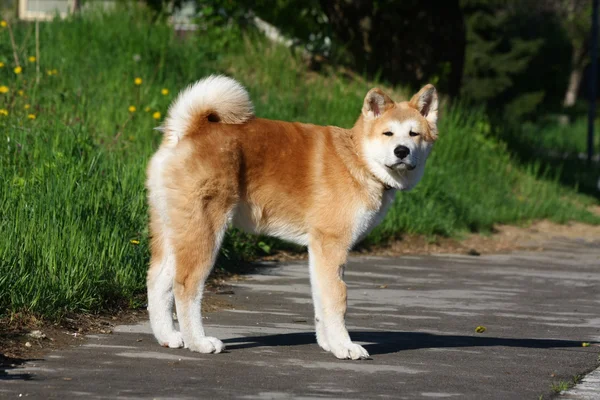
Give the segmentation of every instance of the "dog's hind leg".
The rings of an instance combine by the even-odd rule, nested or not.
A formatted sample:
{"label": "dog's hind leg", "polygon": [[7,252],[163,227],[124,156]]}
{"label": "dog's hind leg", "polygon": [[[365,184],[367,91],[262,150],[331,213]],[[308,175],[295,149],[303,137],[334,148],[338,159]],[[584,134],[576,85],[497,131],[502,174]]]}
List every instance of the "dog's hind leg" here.
{"label": "dog's hind leg", "polygon": [[[323,348],[332,352],[338,359],[362,359],[370,357],[368,352],[361,346],[352,342],[345,325],[345,315],[347,307],[347,290],[342,278],[348,251],[342,240],[322,234],[312,235],[309,246],[311,269],[311,281],[314,298],[318,299],[319,304],[315,303],[316,317],[322,319],[316,326],[319,345]],[[320,306],[320,312],[316,309]]]}
{"label": "dog's hind leg", "polygon": [[158,215],[151,207],[150,227],[151,233],[151,261],[147,276],[148,298],[148,311],[152,329],[155,336],[158,341],[162,346],[174,348],[178,348],[183,346],[183,340],[180,332],[176,331],[174,325],[172,315],[174,298],[173,291],[173,282],[175,271],[175,260],[173,250],[169,245],[164,226]]}
{"label": "dog's hind leg", "polygon": [[175,231],[174,245],[176,266],[175,270],[174,291],[178,319],[185,346],[191,350],[203,353],[220,353],[224,348],[223,343],[217,338],[205,336],[201,313],[201,306],[204,284],[213,266],[225,233],[232,206],[221,199],[210,196],[202,197],[196,201],[190,201],[195,209],[186,211],[174,220],[173,227]]}

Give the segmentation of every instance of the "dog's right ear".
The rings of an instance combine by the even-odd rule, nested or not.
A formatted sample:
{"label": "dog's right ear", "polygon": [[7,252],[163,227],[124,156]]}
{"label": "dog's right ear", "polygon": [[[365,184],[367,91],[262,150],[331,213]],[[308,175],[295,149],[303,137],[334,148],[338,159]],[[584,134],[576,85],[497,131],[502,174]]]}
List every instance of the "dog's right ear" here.
{"label": "dog's right ear", "polygon": [[381,90],[378,88],[374,88],[369,91],[365,97],[363,106],[362,111],[363,116],[367,119],[372,120],[377,118],[381,115],[387,110],[395,107],[394,101]]}

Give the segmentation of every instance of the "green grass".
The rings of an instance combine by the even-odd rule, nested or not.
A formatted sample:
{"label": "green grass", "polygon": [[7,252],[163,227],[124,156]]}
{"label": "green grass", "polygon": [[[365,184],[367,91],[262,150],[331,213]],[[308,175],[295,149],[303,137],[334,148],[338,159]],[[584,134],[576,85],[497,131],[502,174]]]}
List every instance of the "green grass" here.
{"label": "green grass", "polygon": [[[511,152],[523,163],[535,162],[541,170],[550,172],[557,177],[559,182],[567,186],[576,187],[579,191],[600,198],[598,189],[599,173],[597,162],[590,166],[586,159],[587,153],[587,117],[579,115],[579,117],[573,116],[571,123],[561,124],[556,116],[541,117],[537,122],[525,122],[509,128],[505,126],[504,129],[496,130],[494,135],[507,143]],[[600,123],[596,119],[594,141],[594,155],[600,151]]]}
{"label": "green grass", "polygon": [[559,381],[551,384],[551,388],[552,392],[557,394],[563,391],[565,391],[574,385],[570,382],[564,381]]}
{"label": "green grass", "polygon": [[557,382],[553,382],[550,387],[552,392],[556,394],[560,393],[563,391],[569,390],[571,388],[580,383],[583,377],[580,375],[575,375],[570,379],[572,380],[568,381],[561,380]]}
{"label": "green grass", "polygon": [[[11,44],[6,30],[0,31],[0,86],[7,86],[10,92],[0,95],[0,107],[9,113],[0,119],[0,316],[23,311],[54,318],[71,311],[97,311],[144,290],[148,251],[147,214],[144,185],[146,163],[161,140],[153,114],[160,111],[162,119],[172,98],[186,85],[209,73],[226,73],[240,80],[250,90],[258,116],[348,127],[354,123],[370,83],[328,69],[320,74],[308,71],[302,60],[283,48],[269,44],[251,33],[243,38],[234,30],[211,29],[187,41],[177,40],[165,24],[131,8],[122,8],[118,13],[89,15],[40,25],[40,82],[36,83],[36,64],[27,62],[27,56],[35,55],[34,25],[22,24],[13,27],[24,72],[15,76]],[[583,207],[596,201],[560,186],[554,176],[541,176],[536,165],[521,167],[509,156],[505,145],[492,137],[490,123],[483,112],[455,105],[442,114],[439,138],[423,182],[413,192],[400,195],[388,218],[368,239],[378,243],[408,232],[427,235],[456,235],[466,231],[488,231],[496,223],[520,223],[541,217],[563,222],[572,219],[596,223],[600,221]],[[222,253],[231,258],[259,253],[279,243],[232,232],[227,237]],[[136,77],[144,79],[140,86],[133,85]],[[138,110],[133,114],[127,110],[132,104]],[[46,71],[55,69],[59,72],[49,76]],[[160,93],[164,87],[170,91],[166,96]]]}
{"label": "green grass", "polygon": [[[587,117],[578,117],[571,122],[563,125],[553,120],[536,123],[525,123],[520,133],[523,139],[527,140],[529,147],[536,148],[541,152],[547,152],[551,151],[561,155],[574,154],[586,154],[587,150],[588,122]],[[596,123],[594,130],[594,144],[595,154],[600,148],[600,124]]]}

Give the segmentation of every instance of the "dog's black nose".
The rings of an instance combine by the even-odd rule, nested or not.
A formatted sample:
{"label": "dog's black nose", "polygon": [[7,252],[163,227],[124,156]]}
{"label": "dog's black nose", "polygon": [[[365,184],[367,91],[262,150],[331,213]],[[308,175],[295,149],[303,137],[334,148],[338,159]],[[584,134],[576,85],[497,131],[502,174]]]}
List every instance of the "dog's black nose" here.
{"label": "dog's black nose", "polygon": [[409,155],[410,154],[410,150],[408,147],[401,145],[394,149],[394,153],[399,159],[403,159]]}

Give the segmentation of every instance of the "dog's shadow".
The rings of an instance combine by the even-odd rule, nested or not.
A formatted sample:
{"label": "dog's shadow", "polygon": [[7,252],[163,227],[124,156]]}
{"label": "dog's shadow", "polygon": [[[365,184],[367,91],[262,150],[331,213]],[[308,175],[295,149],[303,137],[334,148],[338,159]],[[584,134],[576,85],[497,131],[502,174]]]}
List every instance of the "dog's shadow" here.
{"label": "dog's shadow", "polygon": [[[480,336],[441,335],[418,332],[406,332],[394,331],[390,332],[372,331],[354,331],[349,334],[353,341],[369,343],[363,347],[372,355],[395,353],[405,350],[432,348],[490,347],[497,346],[546,349],[551,348],[570,348],[583,346],[581,341],[553,339],[509,338],[503,338]],[[281,334],[247,337],[233,338],[224,340],[228,350],[261,347],[306,345],[316,343],[315,335],[311,332]]]}
{"label": "dog's shadow", "polygon": [[38,359],[34,359],[14,358],[10,357],[0,354],[0,381],[18,380],[22,380],[27,381],[33,379],[33,375],[30,373],[9,373],[9,371],[17,369],[21,365],[27,362],[32,361],[41,361]]}

